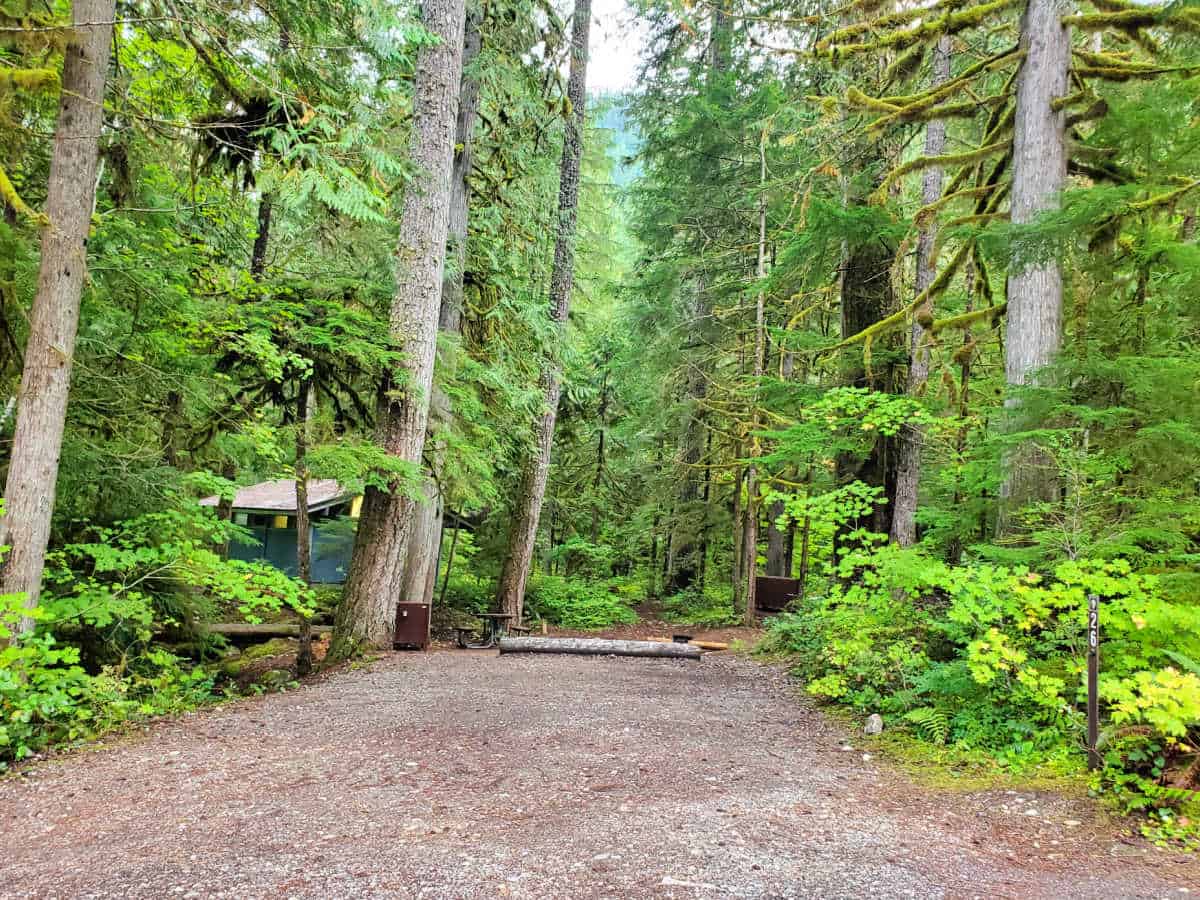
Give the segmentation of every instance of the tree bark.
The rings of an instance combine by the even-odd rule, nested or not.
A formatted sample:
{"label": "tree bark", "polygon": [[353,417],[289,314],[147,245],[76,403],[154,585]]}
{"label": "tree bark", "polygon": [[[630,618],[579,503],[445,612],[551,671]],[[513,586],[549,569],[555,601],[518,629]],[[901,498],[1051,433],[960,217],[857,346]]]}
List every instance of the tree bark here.
{"label": "tree bark", "polygon": [[270,236],[273,210],[273,196],[269,192],[261,195],[257,213],[257,230],[251,253],[250,272],[252,279],[256,282],[261,281],[266,269],[266,262]]}
{"label": "tree bark", "polygon": [[[904,428],[899,438],[899,454],[890,536],[892,541],[903,547],[911,546],[916,540],[915,514],[917,510],[925,429],[918,425],[909,425]],[[907,389],[910,397],[919,398],[924,392],[930,369],[930,353],[926,341],[926,329],[934,319],[932,301],[927,299],[916,312],[912,328]],[[915,289],[918,296],[929,288],[936,276],[935,246],[937,238],[937,219],[932,215],[920,230],[918,240]],[[951,44],[950,36],[942,36],[935,46],[932,59],[932,88],[943,84],[950,78]],[[945,150],[946,125],[943,119],[932,119],[926,127],[925,156],[940,156]],[[925,169],[922,188],[922,205],[928,205],[938,201],[943,187],[943,170],[939,165]]]}
{"label": "tree bark", "polygon": [[[480,84],[474,66],[482,48],[481,27],[482,13],[477,3],[472,2],[466,14],[455,141],[456,149],[451,174],[447,245],[447,263],[443,277],[438,329],[445,335],[461,335],[464,274],[467,261],[470,187],[473,139],[479,104]],[[427,447],[431,472],[425,483],[426,499],[416,509],[401,588],[401,599],[413,602],[432,602],[436,581],[446,500],[439,482],[445,461],[445,446],[438,444]],[[439,430],[450,425],[453,415],[449,396],[435,383],[431,405],[428,441],[432,441]],[[447,360],[447,369],[453,371],[453,360]]]}
{"label": "tree bark", "polygon": [[[586,80],[592,0],[577,0],[573,17],[568,99],[572,111],[566,123],[560,173],[557,234],[550,294],[550,317],[560,335],[565,331],[573,286],[575,240],[586,99]],[[500,607],[521,622],[526,581],[532,557],[549,472],[554,431],[561,390],[561,377],[557,346],[545,359],[541,380],[544,408],[534,427],[536,449],[524,470],[497,594]]]}
{"label": "tree bark", "polygon": [[[875,238],[850,248],[842,280],[842,337],[849,337],[882,320],[892,306],[893,296],[890,272],[896,249]],[[895,456],[892,439],[879,435],[865,461],[851,454],[841,454],[837,459],[838,483],[846,483],[858,479],[868,485],[882,487],[888,502],[877,505],[874,511],[857,522],[846,525],[834,537],[839,543],[847,532],[861,526],[882,534],[890,534],[891,505],[895,490]],[[874,386],[876,379],[862,360],[855,358],[848,365],[842,376],[845,382],[857,386]]]}
{"label": "tree bark", "polygon": [[[5,497],[0,543],[11,546],[4,564],[3,593],[23,593],[25,609],[37,607],[50,532],[87,258],[88,234],[95,196],[99,141],[115,10],[114,0],[76,0],[72,7],[73,30],[66,47],[58,114],[50,165],[38,280],[31,313]],[[24,616],[16,629],[24,634],[33,629],[33,619]]]}
{"label": "tree bark", "polygon": [[[1021,22],[1020,46],[1025,55],[1018,75],[1014,129],[1011,219],[1014,225],[1030,224],[1044,211],[1057,208],[1066,177],[1065,110],[1054,110],[1054,101],[1067,94],[1071,46],[1068,31],[1062,24],[1059,0],[1030,0]],[[1011,389],[1038,383],[1038,372],[1052,362],[1061,345],[1063,281],[1059,264],[1054,260],[1027,265],[1008,277],[1005,355],[1006,381]],[[1002,535],[1013,530],[1015,512],[1029,502],[1058,500],[1058,481],[1052,458],[1040,448],[1028,443],[1009,452],[1003,462],[998,529]],[[1010,396],[1005,403],[1014,419],[1020,415],[1020,397]]]}
{"label": "tree bark", "polygon": [[[411,156],[417,172],[407,189],[402,212],[397,257],[397,288],[391,307],[390,332],[405,358],[394,378],[385,378],[377,394],[377,441],[391,455],[414,466],[421,465],[428,422],[446,248],[465,17],[464,0],[424,0],[422,25],[440,40],[419,50],[415,74]],[[416,502],[396,483],[388,493],[371,486],[366,490],[343,600],[338,609],[330,655],[334,659],[345,658],[365,646],[384,647],[390,645],[396,605]]]}
{"label": "tree bark", "polygon": [[766,253],[767,207],[766,186],[767,170],[766,147],[767,133],[764,129],[759,146],[760,165],[757,269],[756,273],[755,342],[751,414],[750,459],[746,472],[747,498],[743,513],[742,562],[740,570],[745,582],[744,595],[744,623],[752,626],[755,622],[759,498],[757,459],[760,453],[760,438],[756,435],[760,425],[759,398],[760,385],[765,373],[766,334],[764,290],[767,271]]}
{"label": "tree bark", "polygon": [[778,527],[776,523],[778,519],[784,512],[784,505],[782,501],[776,500],[768,510],[767,537],[767,546],[765,568],[765,572],[768,576],[783,577],[789,575],[787,539],[788,535],[787,531]]}

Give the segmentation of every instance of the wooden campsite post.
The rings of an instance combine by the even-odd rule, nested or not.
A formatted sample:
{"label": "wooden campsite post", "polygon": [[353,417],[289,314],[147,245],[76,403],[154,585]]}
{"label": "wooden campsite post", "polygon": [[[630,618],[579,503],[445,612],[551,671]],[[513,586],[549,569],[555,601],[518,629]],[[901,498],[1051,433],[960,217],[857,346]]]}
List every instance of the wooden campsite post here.
{"label": "wooden campsite post", "polygon": [[1088,768],[1094,770],[1101,768],[1101,759],[1097,747],[1099,732],[1098,676],[1099,662],[1099,596],[1091,593],[1088,597],[1088,670],[1087,679],[1088,697],[1087,704],[1088,726]]}

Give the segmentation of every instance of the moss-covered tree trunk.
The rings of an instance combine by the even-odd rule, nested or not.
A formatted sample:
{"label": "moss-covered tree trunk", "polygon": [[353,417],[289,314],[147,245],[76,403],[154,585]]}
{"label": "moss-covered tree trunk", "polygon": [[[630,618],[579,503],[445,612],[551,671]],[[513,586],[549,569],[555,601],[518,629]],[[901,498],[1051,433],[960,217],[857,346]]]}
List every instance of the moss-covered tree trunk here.
{"label": "moss-covered tree trunk", "polygon": [[[909,546],[916,542],[916,518],[925,430],[920,425],[909,425],[899,436],[897,474],[890,535],[892,541],[902,546]],[[920,397],[924,392],[930,369],[930,354],[926,339],[926,328],[934,319],[932,298],[928,298],[916,311],[910,339],[910,356],[907,390],[911,397]],[[919,296],[930,287],[936,276],[935,248],[937,237],[936,217],[932,216],[920,229],[918,240],[915,287]],[[946,83],[950,76],[951,42],[947,35],[938,40],[932,55],[932,87]],[[927,124],[924,154],[930,157],[940,156],[945,150],[946,126],[943,119],[933,119]],[[941,195],[943,183],[943,169],[939,166],[931,166],[924,171],[922,190],[922,205],[934,204]]]}
{"label": "moss-covered tree trunk", "polygon": [[[94,205],[99,142],[115,10],[114,0],[76,0],[72,7],[73,29],[65,49],[60,100],[51,156],[37,286],[30,317],[5,496],[5,514],[0,526],[0,543],[11,547],[4,564],[2,592],[25,594],[25,608],[37,607],[50,532],[83,288],[87,266],[87,238]],[[23,633],[32,629],[34,620],[25,616],[17,628]]]}
{"label": "moss-covered tree trunk", "polygon": [[[1043,212],[1057,207],[1067,174],[1064,110],[1054,108],[1055,100],[1067,94],[1071,49],[1069,35],[1061,20],[1062,9],[1058,0],[1030,0],[1021,21],[1020,45],[1024,56],[1018,76],[1013,142],[1011,218],[1014,225],[1030,224]],[[1053,361],[1061,345],[1063,284],[1059,262],[1052,260],[1026,264],[1009,276],[1007,287],[1007,329],[1005,345],[1005,374],[1010,390],[1037,383],[1038,373]],[[1012,531],[1016,512],[1029,502],[1058,500],[1059,486],[1053,459],[1043,450],[1029,442],[1005,454],[1000,490],[999,533]],[[1016,428],[1037,424],[1022,422],[1020,396],[1011,396],[1005,401]]]}
{"label": "moss-covered tree trunk", "polygon": [[[389,454],[415,468],[421,465],[427,429],[445,260],[465,18],[465,0],[424,0],[421,24],[439,40],[419,50],[415,75],[411,157],[416,173],[407,189],[402,211],[397,256],[397,286],[391,307],[390,332],[404,356],[395,373],[380,384],[377,401],[377,440]],[[344,596],[338,610],[330,657],[342,659],[365,646],[384,647],[391,644],[396,604],[417,500],[395,483],[388,492],[371,486],[366,490]]]}
{"label": "moss-covered tree trunk", "polygon": [[[558,220],[550,294],[550,317],[558,332],[558,343],[564,339],[574,280],[574,264],[580,173],[583,150],[583,132],[586,119],[586,84],[591,16],[591,0],[577,0],[573,16],[568,93],[570,112],[566,122],[560,169]],[[526,581],[532,559],[540,515],[548,479],[556,418],[561,391],[560,363],[557,346],[552,348],[544,361],[541,381],[543,408],[534,425],[534,450],[523,470],[520,486],[514,505],[506,552],[497,592],[498,605],[519,622],[522,616]]]}

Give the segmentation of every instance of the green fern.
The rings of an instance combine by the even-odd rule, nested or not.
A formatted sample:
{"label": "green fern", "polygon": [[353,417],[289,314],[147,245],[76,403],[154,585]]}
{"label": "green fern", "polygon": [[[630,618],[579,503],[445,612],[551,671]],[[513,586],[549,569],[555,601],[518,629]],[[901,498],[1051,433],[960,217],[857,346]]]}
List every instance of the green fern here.
{"label": "green fern", "polygon": [[1200,665],[1189,657],[1181,653],[1167,649],[1164,653],[1165,655],[1184,669],[1184,670],[1200,676]]}
{"label": "green fern", "polygon": [[914,724],[925,739],[936,744],[944,744],[948,738],[950,727],[949,720],[944,711],[934,707],[921,707],[910,711],[904,715],[904,719]]}

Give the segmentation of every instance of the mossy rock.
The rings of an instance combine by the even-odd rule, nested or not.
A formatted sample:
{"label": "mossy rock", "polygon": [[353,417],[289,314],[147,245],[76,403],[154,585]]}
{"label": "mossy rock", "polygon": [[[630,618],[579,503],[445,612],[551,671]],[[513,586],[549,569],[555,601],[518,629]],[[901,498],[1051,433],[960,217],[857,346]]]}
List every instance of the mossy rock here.
{"label": "mossy rock", "polygon": [[262,643],[252,645],[239,652],[235,651],[226,655],[221,662],[220,668],[223,673],[229,676],[236,676],[259,661],[273,657],[287,655],[296,653],[298,648],[298,640],[280,637],[272,639]]}
{"label": "mossy rock", "polygon": [[249,646],[242,651],[241,659],[248,661],[263,659],[270,657],[296,653],[298,646],[298,640],[290,638],[277,637],[262,643]]}

